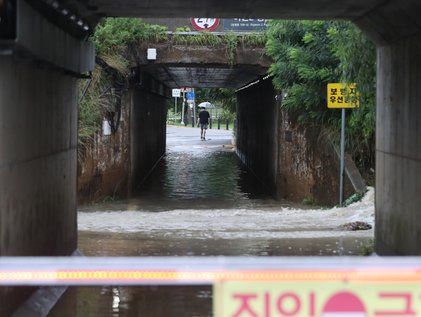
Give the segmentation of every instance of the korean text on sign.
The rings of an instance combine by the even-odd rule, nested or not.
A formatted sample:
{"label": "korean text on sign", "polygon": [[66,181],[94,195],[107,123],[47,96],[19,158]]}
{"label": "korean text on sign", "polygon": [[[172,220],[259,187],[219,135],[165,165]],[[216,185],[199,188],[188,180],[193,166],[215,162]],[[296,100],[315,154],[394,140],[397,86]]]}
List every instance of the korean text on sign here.
{"label": "korean text on sign", "polygon": [[327,98],[328,108],[355,108],[359,107],[359,93],[358,95],[356,84],[332,83],[328,84],[328,89]]}
{"label": "korean text on sign", "polygon": [[401,283],[369,282],[336,281],[336,282],[224,282],[216,286],[215,291],[214,313],[216,317],[279,317],[283,316],[308,317],[356,316],[361,317],[416,316],[421,316],[421,288],[420,283],[412,282]]}

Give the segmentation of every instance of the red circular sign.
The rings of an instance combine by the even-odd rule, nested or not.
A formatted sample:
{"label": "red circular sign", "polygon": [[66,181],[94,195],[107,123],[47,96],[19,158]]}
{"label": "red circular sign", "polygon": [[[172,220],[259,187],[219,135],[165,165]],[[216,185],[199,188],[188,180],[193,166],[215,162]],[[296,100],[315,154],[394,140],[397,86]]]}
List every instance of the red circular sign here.
{"label": "red circular sign", "polygon": [[191,22],[194,28],[199,31],[212,31],[216,29],[219,25],[219,22],[220,20],[216,18],[191,18]]}
{"label": "red circular sign", "polygon": [[337,317],[341,316],[348,317],[352,316],[359,317],[366,317],[367,313],[365,307],[363,303],[359,297],[352,293],[347,291],[343,291],[335,294],[329,298],[323,309],[322,317],[330,317],[334,316]]}

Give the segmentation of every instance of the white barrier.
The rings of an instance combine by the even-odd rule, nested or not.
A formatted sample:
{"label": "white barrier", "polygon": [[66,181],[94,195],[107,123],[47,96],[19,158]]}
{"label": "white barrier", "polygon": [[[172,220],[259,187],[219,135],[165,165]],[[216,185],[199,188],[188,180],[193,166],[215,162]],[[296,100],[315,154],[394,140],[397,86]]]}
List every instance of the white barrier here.
{"label": "white barrier", "polygon": [[380,276],[405,281],[409,278],[421,282],[421,258],[413,257],[389,257],[383,258],[373,257],[223,257],[128,257],[124,258],[112,257],[0,257],[0,286],[37,285],[160,285],[178,285],[213,284],[220,281],[234,280],[239,281],[269,281],[282,280],[289,278],[313,280],[335,278],[359,279],[363,277]]}

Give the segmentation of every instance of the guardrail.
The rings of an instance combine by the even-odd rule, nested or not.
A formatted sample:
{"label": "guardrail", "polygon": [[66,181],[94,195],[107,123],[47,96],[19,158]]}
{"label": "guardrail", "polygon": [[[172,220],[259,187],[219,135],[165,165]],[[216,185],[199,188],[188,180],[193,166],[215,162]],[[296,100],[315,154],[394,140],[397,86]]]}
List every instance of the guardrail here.
{"label": "guardrail", "polygon": [[421,282],[421,258],[397,257],[332,258],[308,257],[293,258],[273,257],[127,257],[0,257],[0,286],[45,285],[123,285],[180,284],[184,285],[205,284],[212,284],[219,281],[235,280],[246,281],[267,281],[303,279],[311,280],[335,278],[356,279],[379,278],[392,278],[398,281],[414,281]]}

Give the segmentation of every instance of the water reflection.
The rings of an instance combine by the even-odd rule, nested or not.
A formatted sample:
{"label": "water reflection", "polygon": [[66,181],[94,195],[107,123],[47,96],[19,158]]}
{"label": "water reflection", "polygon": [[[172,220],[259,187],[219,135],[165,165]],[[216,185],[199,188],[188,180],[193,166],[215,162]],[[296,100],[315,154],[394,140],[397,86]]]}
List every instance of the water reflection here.
{"label": "water reflection", "polygon": [[[358,255],[363,245],[372,238],[374,232],[348,232],[338,231],[338,225],[373,212],[373,203],[369,200],[351,209],[313,210],[292,209],[287,207],[300,207],[289,203],[274,200],[254,176],[245,169],[232,150],[222,146],[230,143],[230,134],[219,132],[218,136],[207,142],[194,141],[197,137],[197,129],[173,129],[169,130],[169,144],[168,153],[138,192],[136,198],[105,204],[81,207],[79,214],[79,248],[86,256],[158,256],[251,255],[256,256],[315,255]],[[58,306],[49,317],[82,316],[148,316],[155,317],[166,316],[187,317],[212,315],[212,295],[210,286],[159,286],[138,287],[90,287],[72,288],[64,298],[62,304],[71,296],[77,304],[72,312],[68,306],[61,310]]]}
{"label": "water reflection", "polygon": [[[118,316],[125,317],[161,317],[169,317],[173,316],[180,317],[207,317],[212,315],[212,290],[210,286],[191,286],[187,287],[179,286],[144,286],[140,287],[84,287],[74,288],[70,291],[77,294],[78,300],[72,316],[89,317],[114,317]],[[64,317],[59,312],[58,306],[48,317]]]}
{"label": "water reflection", "polygon": [[279,207],[279,202],[275,202],[264,187],[252,174],[247,171],[235,154],[230,150],[225,150],[221,147],[218,151],[205,149],[200,152],[191,152],[169,151],[162,161],[158,164],[157,168],[138,191],[137,198],[130,201],[131,207],[140,206],[144,209],[158,211],[191,208],[199,209],[212,208],[252,208],[256,206],[275,204]]}
{"label": "water reflection", "polygon": [[113,297],[112,306],[113,316],[119,316],[119,310],[120,298],[119,289],[115,287],[113,287],[112,290]]}

